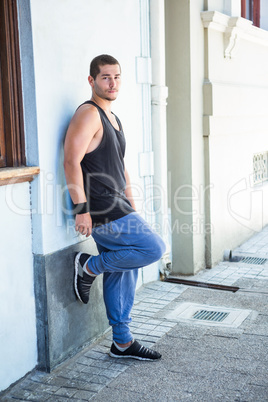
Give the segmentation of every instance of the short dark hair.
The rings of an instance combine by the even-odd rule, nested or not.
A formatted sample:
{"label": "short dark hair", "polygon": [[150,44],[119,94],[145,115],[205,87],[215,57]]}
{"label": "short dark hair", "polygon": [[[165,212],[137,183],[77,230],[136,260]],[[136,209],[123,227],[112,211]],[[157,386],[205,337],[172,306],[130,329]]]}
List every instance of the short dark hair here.
{"label": "short dark hair", "polygon": [[121,67],[118,61],[112,56],[106,54],[102,54],[102,55],[97,56],[91,61],[90,66],[90,76],[92,76],[94,80],[95,80],[97,76],[100,72],[100,66],[109,65],[119,65],[121,71]]}

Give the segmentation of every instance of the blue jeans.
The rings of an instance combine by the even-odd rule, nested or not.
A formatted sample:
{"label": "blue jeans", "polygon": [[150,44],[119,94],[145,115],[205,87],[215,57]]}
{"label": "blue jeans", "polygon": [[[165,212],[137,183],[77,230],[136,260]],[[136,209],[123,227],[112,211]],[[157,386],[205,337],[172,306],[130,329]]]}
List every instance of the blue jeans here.
{"label": "blue jeans", "polygon": [[100,226],[93,229],[92,235],[97,245],[100,254],[91,258],[88,263],[88,268],[95,274],[104,274],[103,279],[103,292],[107,315],[109,322],[113,330],[113,339],[118,343],[123,344],[131,341],[133,337],[130,331],[129,326],[131,319],[130,313],[134,302],[135,291],[138,274],[138,268],[143,267],[159,260],[165,251],[165,245],[162,239],[138,213],[134,212],[119,219]]}

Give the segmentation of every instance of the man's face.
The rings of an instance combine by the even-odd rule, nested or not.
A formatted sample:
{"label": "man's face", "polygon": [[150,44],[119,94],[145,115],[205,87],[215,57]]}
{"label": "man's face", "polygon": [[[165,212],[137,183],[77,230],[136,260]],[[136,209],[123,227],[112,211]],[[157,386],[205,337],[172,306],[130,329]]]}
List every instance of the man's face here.
{"label": "man's face", "polygon": [[97,76],[95,80],[91,77],[89,77],[89,82],[92,87],[93,92],[95,92],[97,96],[108,101],[112,101],[116,99],[121,85],[121,73],[119,65],[105,65],[100,67],[100,72]]}

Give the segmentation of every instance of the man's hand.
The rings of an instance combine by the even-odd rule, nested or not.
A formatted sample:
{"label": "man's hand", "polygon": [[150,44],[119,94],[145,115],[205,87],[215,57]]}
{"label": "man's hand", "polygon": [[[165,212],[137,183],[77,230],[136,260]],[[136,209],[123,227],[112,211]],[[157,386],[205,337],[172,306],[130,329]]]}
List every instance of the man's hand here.
{"label": "man's hand", "polygon": [[91,217],[89,213],[84,213],[86,214],[78,214],[76,215],[75,224],[75,230],[79,232],[83,235],[87,235],[85,236],[88,237],[91,235],[92,229],[92,221]]}

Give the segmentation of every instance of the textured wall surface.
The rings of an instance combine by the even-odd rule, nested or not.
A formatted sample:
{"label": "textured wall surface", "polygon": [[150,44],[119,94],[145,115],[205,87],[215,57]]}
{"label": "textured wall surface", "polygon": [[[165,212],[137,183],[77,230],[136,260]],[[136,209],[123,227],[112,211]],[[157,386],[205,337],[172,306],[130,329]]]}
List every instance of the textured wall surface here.
{"label": "textured wall surface", "polygon": [[88,252],[92,250],[92,242],[89,240],[78,245],[69,247],[60,251],[43,256],[35,255],[35,289],[36,301],[39,367],[48,371],[54,367],[59,363],[102,334],[108,327],[108,322],[106,316],[102,295],[102,275],[95,280],[91,290],[89,303],[85,305],[77,301],[73,288],[74,266],[74,257],[77,251],[83,251]]}

